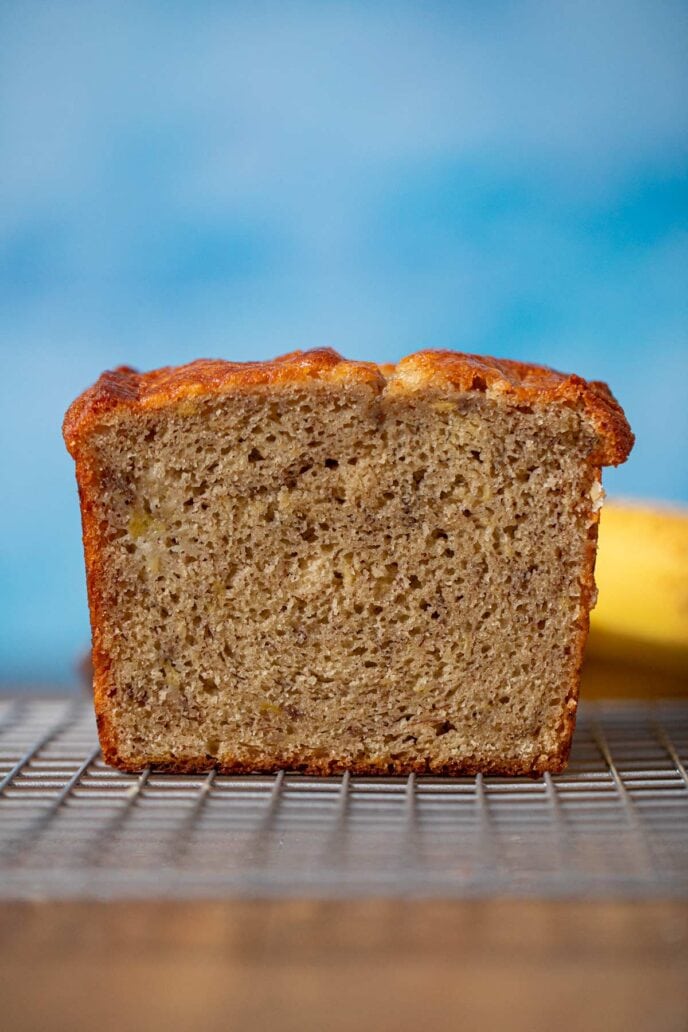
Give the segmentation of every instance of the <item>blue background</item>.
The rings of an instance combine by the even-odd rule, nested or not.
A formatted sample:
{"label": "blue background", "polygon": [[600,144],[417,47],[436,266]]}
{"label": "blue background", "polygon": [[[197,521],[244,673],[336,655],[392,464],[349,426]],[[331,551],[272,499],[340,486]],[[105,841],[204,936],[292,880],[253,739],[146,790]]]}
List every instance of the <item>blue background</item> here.
{"label": "blue background", "polygon": [[682,2],[400,3],[41,2],[0,2],[0,328],[3,494],[0,510],[0,680],[62,682],[72,679],[74,658],[89,640],[73,468],[61,442],[60,423],[67,404],[105,368],[125,362],[143,368],[208,356],[248,359],[326,343],[353,357],[393,360],[422,346],[449,347],[541,361],[610,382],[628,412],[639,439],[629,465],[605,478],[609,492],[688,501],[688,177],[688,5]]}

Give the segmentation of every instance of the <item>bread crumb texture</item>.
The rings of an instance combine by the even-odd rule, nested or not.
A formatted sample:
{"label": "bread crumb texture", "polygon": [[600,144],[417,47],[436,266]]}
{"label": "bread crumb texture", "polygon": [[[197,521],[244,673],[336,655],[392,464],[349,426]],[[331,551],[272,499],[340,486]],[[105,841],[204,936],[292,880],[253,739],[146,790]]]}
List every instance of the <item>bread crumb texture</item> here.
{"label": "bread crumb texture", "polygon": [[93,638],[96,712],[105,759],[123,769],[270,771],[282,768],[318,773],[530,773],[562,770],[568,756],[577,703],[578,679],[594,591],[593,569],[601,499],[600,466],[625,460],[633,441],[625,416],[606,386],[533,366],[450,352],[419,352],[393,367],[346,361],[331,350],[315,350],[261,363],[206,361],[141,375],[127,368],[105,374],[69,408],[63,429],[79,481]]}

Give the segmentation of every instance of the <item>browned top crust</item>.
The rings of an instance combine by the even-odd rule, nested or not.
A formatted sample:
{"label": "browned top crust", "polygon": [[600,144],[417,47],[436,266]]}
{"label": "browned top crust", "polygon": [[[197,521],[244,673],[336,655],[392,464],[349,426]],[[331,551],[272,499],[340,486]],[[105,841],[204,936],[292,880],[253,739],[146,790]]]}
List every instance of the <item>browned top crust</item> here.
{"label": "browned top crust", "polygon": [[75,457],[80,445],[103,416],[118,409],[148,410],[200,396],[220,395],[254,387],[281,387],[315,381],[369,385],[377,394],[385,390],[391,394],[412,393],[427,386],[460,391],[478,391],[510,397],[516,404],[543,406],[556,403],[584,411],[600,438],[599,464],[617,465],[626,460],[635,440],[622,409],[606,384],[532,364],[443,350],[422,350],[401,360],[396,366],[346,360],[331,348],[303,351],[295,351],[269,361],[239,363],[220,360],[200,360],[177,367],[166,367],[143,374],[126,366],[105,373],[72,403],[64,419],[63,434],[70,453]]}
{"label": "browned top crust", "polygon": [[267,361],[248,362],[202,359],[176,367],[164,367],[144,374],[125,366],[103,373],[95,384],[80,395],[68,409],[63,425],[63,435],[72,456],[101,416],[118,409],[153,409],[199,396],[220,395],[259,386],[274,387],[317,381],[370,384],[377,392],[381,391],[385,381],[376,364],[345,360],[330,347],[305,351],[295,351]]}
{"label": "browned top crust", "polygon": [[587,381],[577,375],[558,372],[548,367],[508,360],[443,350],[424,350],[408,356],[398,363],[391,388],[413,390],[426,385],[451,386],[459,391],[478,391],[508,396],[520,405],[538,405],[558,404],[585,411],[600,439],[600,465],[619,465],[628,458],[635,439],[622,409],[605,382]]}

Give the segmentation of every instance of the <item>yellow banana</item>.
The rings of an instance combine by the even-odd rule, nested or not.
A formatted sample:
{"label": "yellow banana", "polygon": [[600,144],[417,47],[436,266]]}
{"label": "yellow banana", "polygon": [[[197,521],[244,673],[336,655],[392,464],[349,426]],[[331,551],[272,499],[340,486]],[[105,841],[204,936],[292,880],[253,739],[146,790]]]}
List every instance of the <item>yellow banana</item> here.
{"label": "yellow banana", "polygon": [[599,593],[597,606],[592,613],[588,655],[597,658],[618,660],[685,673],[688,688],[688,508],[633,503],[607,502],[601,513],[598,556],[595,575]]}

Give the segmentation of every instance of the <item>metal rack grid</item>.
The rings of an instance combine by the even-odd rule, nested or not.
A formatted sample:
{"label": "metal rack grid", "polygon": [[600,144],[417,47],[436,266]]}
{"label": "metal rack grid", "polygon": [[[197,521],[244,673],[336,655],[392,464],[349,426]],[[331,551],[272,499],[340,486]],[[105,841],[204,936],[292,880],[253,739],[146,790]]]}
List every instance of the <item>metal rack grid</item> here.
{"label": "metal rack grid", "polygon": [[523,778],[352,777],[318,778],[280,773],[275,776],[172,776],[147,771],[129,777],[102,764],[90,704],[81,699],[0,701],[0,898],[197,898],[298,895],[321,897],[417,895],[463,897],[495,895],[560,897],[605,896],[688,896],[688,703],[582,705],[570,766],[564,774],[534,780]]}

